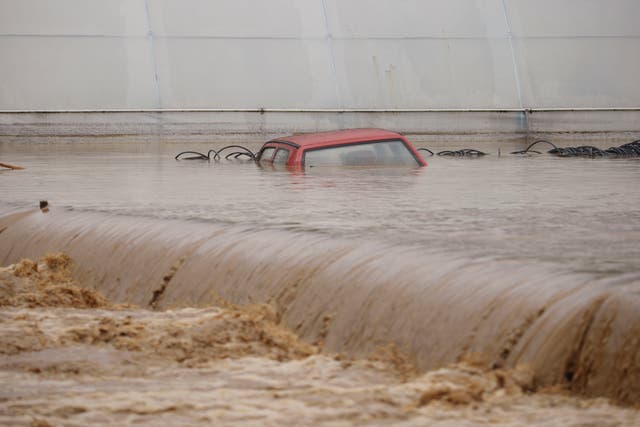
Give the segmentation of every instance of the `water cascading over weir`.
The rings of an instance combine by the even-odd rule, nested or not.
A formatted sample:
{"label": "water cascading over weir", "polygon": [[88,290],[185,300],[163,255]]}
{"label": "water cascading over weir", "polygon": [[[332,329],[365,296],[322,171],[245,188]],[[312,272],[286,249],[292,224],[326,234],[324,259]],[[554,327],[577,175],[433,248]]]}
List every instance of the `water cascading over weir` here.
{"label": "water cascading over weir", "polygon": [[54,208],[46,214],[38,210],[5,210],[0,218],[0,264],[7,265],[25,257],[36,258],[47,252],[66,251],[75,261],[76,276],[83,285],[97,289],[114,302],[130,303],[151,309],[213,305],[220,297],[234,303],[265,302],[274,305],[282,322],[308,341],[324,340],[324,351],[360,356],[391,342],[412,359],[420,371],[440,367],[471,353],[481,354],[492,366],[531,365],[539,386],[562,384],[581,395],[610,397],[627,404],[640,402],[640,301],[637,291],[638,277],[599,279],[543,265],[448,256],[371,242],[343,240],[308,233],[252,229],[191,221],[144,219]]}

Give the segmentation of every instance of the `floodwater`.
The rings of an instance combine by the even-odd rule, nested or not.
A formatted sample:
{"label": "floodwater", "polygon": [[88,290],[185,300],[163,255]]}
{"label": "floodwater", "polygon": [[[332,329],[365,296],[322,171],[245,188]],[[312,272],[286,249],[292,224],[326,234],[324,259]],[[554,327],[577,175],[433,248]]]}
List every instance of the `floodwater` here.
{"label": "floodwater", "polygon": [[236,224],[249,228],[292,230],[349,238],[368,238],[403,245],[416,245],[422,249],[556,263],[570,270],[607,274],[639,272],[640,267],[640,159],[609,159],[557,158],[550,155],[523,157],[504,155],[497,157],[497,147],[487,147],[492,155],[478,159],[427,158],[429,166],[423,169],[369,168],[321,168],[300,173],[259,168],[251,162],[231,162],[175,161],[172,157],[182,150],[193,149],[203,152],[222,145],[190,144],[87,144],[0,145],[0,156],[8,162],[27,167],[22,173],[3,173],[0,199],[4,204],[36,206],[38,200],[46,199],[56,206],[129,215],[201,220],[215,223]]}
{"label": "floodwater", "polygon": [[[638,425],[638,409],[615,406],[640,404],[640,169],[639,159],[560,159],[549,156],[515,157],[491,148],[492,156],[476,159],[427,158],[429,166],[422,169],[320,168],[302,172],[261,168],[250,162],[175,161],[172,156],[188,148],[206,152],[212,145],[83,143],[75,144],[0,145],[0,159],[27,169],[0,172],[0,261],[5,267],[25,257],[36,259],[49,252],[67,252],[75,264],[52,275],[46,260],[27,275],[22,263],[0,271],[1,361],[0,423],[30,425],[152,424],[191,425],[316,425]],[[39,200],[49,200],[50,212],[35,209]]]}
{"label": "floodwater", "polygon": [[513,369],[487,369],[481,360],[471,358],[419,375],[394,346],[383,347],[366,358],[352,359],[339,354],[322,354],[322,342],[306,343],[278,324],[275,313],[265,304],[242,307],[226,304],[214,307],[153,311],[127,305],[114,305],[95,292],[79,287],[70,271],[70,258],[56,253],[38,261],[24,260],[0,271],[0,377],[4,386],[0,391],[0,423],[6,425],[54,426],[119,425],[344,425],[461,426],[494,425],[633,426],[640,422],[640,411],[614,406],[605,399],[578,399],[561,388],[536,389],[534,372],[522,365]]}

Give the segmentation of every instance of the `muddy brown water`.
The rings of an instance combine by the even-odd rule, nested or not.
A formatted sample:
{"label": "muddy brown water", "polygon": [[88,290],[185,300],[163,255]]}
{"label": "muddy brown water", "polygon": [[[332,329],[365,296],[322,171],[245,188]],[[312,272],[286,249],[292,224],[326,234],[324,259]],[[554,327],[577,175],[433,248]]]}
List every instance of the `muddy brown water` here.
{"label": "muddy brown water", "polygon": [[[558,159],[545,156],[522,158],[495,155],[475,160],[430,158],[427,169],[324,169],[297,173],[259,168],[248,162],[175,162],[172,156],[188,147],[205,151],[209,146],[86,144],[24,146],[0,144],[1,158],[27,169],[0,173],[0,265],[9,265],[24,257],[38,258],[47,252],[66,252],[74,259],[74,274],[81,285],[98,290],[114,303],[132,303],[140,307],[127,315],[147,321],[147,308],[189,317],[186,310],[210,310],[220,297],[237,304],[269,303],[279,323],[308,343],[323,342],[323,354],[341,354],[361,360],[382,346],[393,342],[423,376],[464,359],[467,354],[481,354],[487,369],[511,369],[526,365],[534,374],[536,387],[558,386],[576,396],[613,398],[615,402],[634,405],[640,403],[640,268],[640,161],[629,159]],[[530,412],[542,417],[545,399],[561,399],[566,410],[555,415],[562,418],[578,407],[598,408],[621,423],[637,421],[637,413],[586,400],[537,393],[504,410],[511,415],[497,422],[518,424]],[[58,393],[79,377],[32,378],[23,370],[3,370],[24,397],[41,381],[51,385],[50,393]],[[237,399],[228,404],[243,406],[244,421],[255,420],[276,420],[255,408],[275,404],[272,397],[247,398],[242,387],[228,385]],[[470,425],[490,422],[467,405],[464,409],[441,409],[448,416]],[[16,326],[15,316],[55,318],[53,311],[22,308],[4,313],[7,324]],[[373,380],[365,367],[356,383],[367,377],[387,391],[406,383],[385,376]],[[256,364],[242,375],[271,376],[272,369],[259,353]],[[120,366],[122,354],[100,347],[96,359]],[[164,393],[161,380],[149,372],[143,387]],[[386,420],[413,422],[421,418],[401,411]],[[88,322],[121,315],[87,311]],[[311,358],[329,371],[334,360],[318,354]],[[208,370],[197,387],[220,380]],[[370,409],[369,392],[352,398]],[[34,207],[43,198],[51,203],[47,214]],[[80,316],[71,309],[62,309],[61,318]],[[56,349],[53,358],[66,359],[70,353]],[[346,409],[336,403],[324,402],[338,413]],[[173,372],[179,376],[188,375],[182,365]],[[504,406],[481,403],[490,411]],[[34,402],[47,398],[47,393],[34,395]],[[243,365],[237,357],[223,363]],[[599,419],[593,410],[585,420]],[[321,381],[310,389],[329,387]],[[369,423],[377,418],[364,418],[354,420]],[[411,398],[399,406],[416,404]],[[227,422],[242,422],[242,415]]]}

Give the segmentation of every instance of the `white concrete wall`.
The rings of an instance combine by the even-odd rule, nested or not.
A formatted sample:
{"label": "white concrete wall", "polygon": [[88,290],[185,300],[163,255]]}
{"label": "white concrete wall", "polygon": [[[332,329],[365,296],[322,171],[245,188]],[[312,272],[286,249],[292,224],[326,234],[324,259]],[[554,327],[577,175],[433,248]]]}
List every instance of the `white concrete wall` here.
{"label": "white concrete wall", "polygon": [[640,0],[179,0],[0,0],[0,110],[244,108],[353,108],[360,109],[606,107],[640,107]]}

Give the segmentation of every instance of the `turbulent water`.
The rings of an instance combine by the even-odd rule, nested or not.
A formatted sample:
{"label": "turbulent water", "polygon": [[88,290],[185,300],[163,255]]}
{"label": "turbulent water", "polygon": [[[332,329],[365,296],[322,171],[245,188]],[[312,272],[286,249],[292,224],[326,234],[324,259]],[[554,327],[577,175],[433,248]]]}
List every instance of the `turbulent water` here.
{"label": "turbulent water", "polygon": [[[72,255],[77,289],[53,292],[41,282],[18,292],[13,284],[2,310],[3,382],[12,386],[2,393],[1,420],[76,424],[166,421],[175,424],[259,424],[334,423],[475,425],[480,424],[638,424],[638,412],[575,396],[607,397],[624,404],[640,403],[640,185],[640,161],[631,159],[558,159],[543,155],[523,158],[496,153],[482,160],[430,158],[427,169],[318,169],[304,173],[258,168],[254,163],[181,161],[171,158],[184,149],[208,150],[204,146],[87,144],[0,145],[1,161],[24,166],[26,170],[0,172],[0,264],[6,265],[60,250]],[[33,207],[43,198],[51,204],[47,213]],[[5,271],[3,286],[14,282],[15,270]],[[240,319],[238,324],[225,323],[225,333],[220,330],[220,319]],[[221,298],[244,307],[220,305]],[[372,356],[387,348],[384,358]]]}
{"label": "turbulent water", "polygon": [[212,425],[438,425],[447,426],[470,425],[638,425],[640,412],[616,407],[602,399],[575,399],[560,388],[536,390],[534,373],[528,368],[488,369],[482,360],[469,359],[420,375],[394,347],[382,347],[366,358],[354,359],[338,354],[322,354],[322,341],[308,344],[278,324],[276,314],[266,305],[242,307],[224,303],[220,306],[159,311],[144,310],[130,305],[114,305],[97,293],[80,286],[70,274],[70,258],[56,253],[36,262],[27,260],[0,270],[0,377],[4,386],[0,392],[0,424],[13,425],[49,426],[54,425]]}

